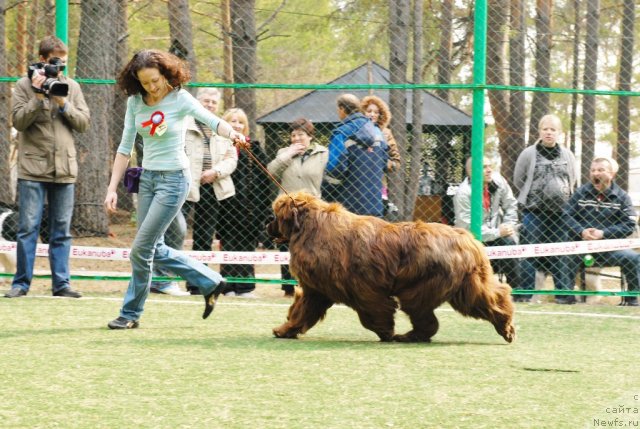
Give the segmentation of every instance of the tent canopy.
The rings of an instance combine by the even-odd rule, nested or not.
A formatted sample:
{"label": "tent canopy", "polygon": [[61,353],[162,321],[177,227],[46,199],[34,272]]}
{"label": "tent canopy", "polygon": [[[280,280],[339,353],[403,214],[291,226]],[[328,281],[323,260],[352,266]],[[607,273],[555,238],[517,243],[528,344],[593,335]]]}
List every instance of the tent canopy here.
{"label": "tent canopy", "polygon": [[[316,126],[325,127],[339,122],[336,106],[336,99],[342,94],[349,92],[361,98],[370,94],[369,90],[347,90],[332,89],[328,90],[314,90],[258,118],[256,122],[266,128],[282,126],[300,117],[304,117],[311,120]],[[434,95],[422,89],[422,122],[424,131],[436,129],[443,131],[451,127],[452,133],[469,132],[472,124],[471,116]],[[328,83],[337,85],[370,84],[390,84],[389,71],[375,62],[365,64]],[[412,116],[412,98],[411,91],[407,89],[406,116],[408,125],[410,125]],[[381,98],[388,103],[390,89],[375,89],[372,94]]]}

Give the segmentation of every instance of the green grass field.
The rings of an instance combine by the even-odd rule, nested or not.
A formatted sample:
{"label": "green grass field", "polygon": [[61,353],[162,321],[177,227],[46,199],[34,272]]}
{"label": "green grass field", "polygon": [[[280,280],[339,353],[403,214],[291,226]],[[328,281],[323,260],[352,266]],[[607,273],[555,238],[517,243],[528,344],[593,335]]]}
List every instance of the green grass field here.
{"label": "green grass field", "polygon": [[[343,307],[330,308],[327,319],[299,340],[273,339],[270,329],[284,321],[289,301],[280,298],[249,300],[223,297],[210,320],[201,320],[202,302],[197,297],[177,298],[151,296],[139,330],[109,332],[105,324],[118,315],[121,294],[94,294],[80,300],[54,299],[43,295],[18,299],[0,299],[0,428],[574,428],[599,427],[601,419],[631,421],[630,427],[640,427],[640,414],[619,413],[621,406],[640,408],[639,354],[640,310],[626,307],[596,306],[519,305],[517,315],[518,339],[508,346],[488,322],[466,319],[444,306],[438,313],[441,327],[432,344],[380,344],[375,335],[361,327],[353,310]],[[409,329],[405,316],[397,316],[398,331]]]}

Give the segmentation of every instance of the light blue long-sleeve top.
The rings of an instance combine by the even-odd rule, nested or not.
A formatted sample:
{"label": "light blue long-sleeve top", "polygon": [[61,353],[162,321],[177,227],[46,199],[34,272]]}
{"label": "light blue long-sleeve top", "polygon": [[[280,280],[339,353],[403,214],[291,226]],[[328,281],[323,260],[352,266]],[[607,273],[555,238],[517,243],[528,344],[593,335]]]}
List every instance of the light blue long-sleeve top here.
{"label": "light blue long-sleeve top", "polygon": [[[130,157],[133,150],[136,132],[142,136],[144,144],[144,155],[142,167],[149,170],[162,171],[171,171],[189,168],[189,161],[184,150],[187,125],[186,117],[191,116],[207,125],[213,130],[217,130],[220,118],[210,112],[186,90],[178,89],[170,92],[157,104],[153,106],[147,106],[140,94],[128,97],[122,138],[117,152]],[[162,112],[168,129],[160,136],[157,129],[153,136],[149,134],[153,125],[143,127],[143,123],[150,121],[155,112]]]}

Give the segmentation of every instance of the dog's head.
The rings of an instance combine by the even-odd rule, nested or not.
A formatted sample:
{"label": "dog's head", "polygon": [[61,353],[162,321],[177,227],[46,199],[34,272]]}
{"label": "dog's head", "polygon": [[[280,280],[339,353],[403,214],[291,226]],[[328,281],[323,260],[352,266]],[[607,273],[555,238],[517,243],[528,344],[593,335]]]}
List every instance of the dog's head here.
{"label": "dog's head", "polygon": [[310,210],[316,210],[327,204],[318,198],[306,192],[298,192],[287,195],[285,194],[279,196],[272,204],[274,214],[267,226],[267,233],[275,242],[282,243],[288,243],[294,234],[301,230],[302,225]]}

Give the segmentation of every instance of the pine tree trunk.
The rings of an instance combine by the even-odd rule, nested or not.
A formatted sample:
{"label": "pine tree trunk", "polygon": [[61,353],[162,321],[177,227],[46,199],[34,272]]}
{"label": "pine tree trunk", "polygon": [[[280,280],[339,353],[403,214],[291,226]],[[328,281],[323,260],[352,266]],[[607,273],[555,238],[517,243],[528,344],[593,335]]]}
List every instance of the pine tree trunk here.
{"label": "pine tree trunk", "polygon": [[[230,36],[231,32],[230,0],[221,0],[221,9],[223,41],[223,60],[224,82],[227,83],[234,83],[233,68],[233,56],[232,41]],[[224,88],[223,95],[224,108],[227,109],[234,105],[234,92],[232,88]]]}
{"label": "pine tree trunk", "polygon": [[[105,85],[85,84],[81,86],[91,114],[91,125],[87,132],[76,135],[76,143],[79,166],[78,180],[76,184],[76,200],[73,227],[80,236],[106,235],[108,231],[107,217],[103,205],[104,198],[109,177],[109,171],[104,167],[110,163],[111,148],[109,142],[109,111],[112,105],[112,87]],[[106,79],[112,77],[114,60],[113,48],[116,44],[114,36],[115,31],[103,31],[113,27],[112,20],[117,11],[113,0],[86,0],[81,3],[81,19],[77,61],[76,77]]]}
{"label": "pine tree trunk", "polygon": [[27,65],[27,9],[26,3],[17,3],[16,24],[16,34],[12,36],[15,38],[16,60],[15,69],[18,76],[26,75]]}
{"label": "pine tree trunk", "polygon": [[[128,0],[117,0],[115,5],[116,11],[112,25],[114,31],[115,49],[115,59],[113,63],[113,76],[117,77],[119,73],[129,61],[128,44],[128,12],[127,10]],[[108,159],[113,160],[121,139],[124,124],[127,96],[116,85],[112,86],[113,92],[113,106],[109,114],[110,150]],[[132,195],[127,193],[125,187],[118,187],[117,191],[118,195],[118,205],[120,209],[130,211],[135,210]]]}
{"label": "pine tree trunk", "polygon": [[[624,0],[623,5],[621,37],[620,48],[620,58],[618,90],[623,91],[631,91],[631,81],[633,74],[634,26],[635,8],[635,0]],[[617,141],[615,157],[619,165],[619,170],[616,177],[616,183],[625,190],[629,190],[629,182],[630,132],[630,124],[631,120],[630,111],[630,100],[628,96],[618,96],[617,129]]]}
{"label": "pine tree trunk", "polygon": [[[453,0],[443,0],[441,3],[440,39],[438,56],[437,61],[437,84],[451,84],[451,63],[453,16],[452,12],[453,6]],[[434,91],[437,96],[448,102],[449,100],[449,90],[439,88]]]}
{"label": "pine tree trunk", "polygon": [[39,0],[31,0],[29,10],[30,8],[31,13],[29,21],[28,33],[27,37],[26,48],[27,63],[32,63],[38,60],[37,53],[37,29],[39,25],[40,7]]}
{"label": "pine tree trunk", "polygon": [[[257,48],[257,42],[255,16],[255,0],[235,0],[231,9],[231,36],[233,44],[233,74],[234,82],[238,84],[252,84],[256,82]],[[235,89],[235,103],[236,107],[242,108],[247,115],[249,122],[250,130],[255,133],[255,121],[257,114],[256,98],[254,89],[251,88],[247,89]]]}
{"label": "pine tree trunk", "polygon": [[55,28],[55,0],[45,0],[45,10],[44,19],[42,24],[44,28],[51,29]]}
{"label": "pine tree trunk", "polygon": [[[389,65],[390,77],[390,83],[406,83],[407,78],[408,54],[410,0],[389,0],[389,41],[390,61]],[[406,98],[405,91],[390,89],[389,106],[393,119],[390,125],[391,130],[398,144],[398,149],[403,160],[409,160],[409,151],[407,146],[406,115]],[[404,186],[405,172],[401,171],[390,175],[388,183],[390,194],[398,196],[397,201],[400,219],[409,219],[413,216],[409,208],[414,203],[409,200]]]}
{"label": "pine tree trunk", "polygon": [[[552,43],[551,22],[552,4],[552,0],[540,0],[536,2],[536,43],[535,66],[536,76],[535,87],[548,88],[550,85],[550,59]],[[532,100],[530,121],[529,126],[529,144],[533,144],[539,138],[539,129],[538,131],[539,120],[546,114],[555,112],[549,112],[549,93],[543,92],[535,92]]]}
{"label": "pine tree trunk", "polygon": [[[573,35],[572,72],[572,82],[571,89],[579,89],[579,81],[580,69],[579,65],[580,51],[580,42],[582,26],[581,23],[581,0],[573,0],[574,10],[574,28]],[[579,94],[573,93],[571,96],[570,123],[569,130],[569,149],[575,154],[576,138],[577,116]]]}
{"label": "pine tree trunk", "polygon": [[168,16],[171,44],[171,52],[188,62],[191,74],[191,81],[197,81],[197,65],[195,51],[193,46],[192,25],[188,0],[172,0],[167,2],[168,9]]}
{"label": "pine tree trunk", "polygon": [[[525,96],[525,91],[509,91],[509,119],[507,123],[508,130],[506,140],[500,142],[499,150],[501,158],[501,174],[511,183],[513,179],[513,172],[517,158],[526,145],[525,135],[526,131]],[[525,86],[525,13],[523,0],[511,0],[511,11],[509,45],[509,85],[514,86]]]}
{"label": "pine tree trunk", "polygon": [[[506,65],[505,52],[506,29],[508,16],[508,0],[490,0],[488,6],[492,13],[490,14],[487,32],[486,75],[486,82],[490,85],[504,85]],[[505,145],[508,139],[509,121],[509,94],[505,91],[489,90],[488,96],[492,113],[495,123],[496,130],[501,146]]]}
{"label": "pine tree trunk", "polygon": [[[10,116],[11,96],[10,85],[7,83],[0,83],[0,189],[8,190],[12,189],[10,174]],[[5,15],[3,12],[0,16],[0,76],[8,76],[6,57],[6,44],[5,46],[6,34]],[[5,192],[0,192],[0,203],[9,205],[13,203],[12,198],[12,192]],[[0,0],[0,10],[4,11],[6,4],[6,0]]]}
{"label": "pine tree trunk", "polygon": [[[600,4],[599,0],[587,0],[586,29],[586,38],[584,68],[584,75],[583,80],[585,89],[595,89],[597,78],[597,60],[599,40],[598,36],[599,24],[599,12]],[[594,156],[595,146],[595,137],[596,101],[594,95],[584,94],[582,110],[583,115],[582,122],[582,139],[581,171],[582,183],[588,182],[589,178],[590,165]]]}
{"label": "pine tree trunk", "polygon": [[[413,214],[419,185],[420,173],[420,168],[422,161],[422,151],[424,144],[422,125],[422,109],[423,89],[412,89],[412,120],[411,153],[409,176],[405,190],[406,196],[406,203],[405,212],[409,214]],[[413,14],[413,83],[417,84],[421,83],[421,75],[423,55],[423,2],[415,0]],[[406,220],[411,220],[411,217],[407,217]]]}

